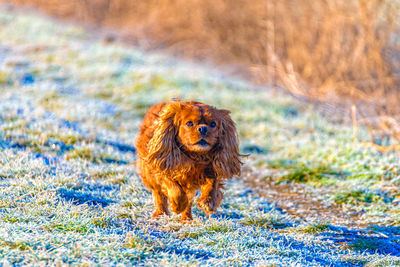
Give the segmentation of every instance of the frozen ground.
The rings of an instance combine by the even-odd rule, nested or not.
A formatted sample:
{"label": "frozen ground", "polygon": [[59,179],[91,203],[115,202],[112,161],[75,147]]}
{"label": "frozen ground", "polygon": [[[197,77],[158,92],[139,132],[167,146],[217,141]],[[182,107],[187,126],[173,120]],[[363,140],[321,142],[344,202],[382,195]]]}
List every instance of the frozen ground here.
{"label": "frozen ground", "polygon": [[[242,265],[317,265],[350,266],[354,265],[391,266],[400,264],[400,197],[398,188],[400,181],[399,154],[381,154],[352,143],[352,132],[348,126],[329,124],[309,107],[286,96],[252,88],[246,83],[218,75],[212,69],[176,61],[166,56],[142,52],[119,44],[109,44],[88,36],[83,29],[34,15],[26,15],[4,8],[0,10],[0,259],[3,264],[105,264]],[[193,224],[180,225],[178,215],[156,221],[149,220],[153,208],[151,196],[135,172],[135,149],[133,145],[139,125],[149,105],[176,97],[198,100],[223,108],[230,109],[239,129],[242,152],[251,154],[245,161],[243,176],[228,182],[226,196],[217,215],[209,218],[195,208]],[[295,189],[300,185],[304,196],[324,205],[326,215],[330,207],[343,213],[355,212],[354,225],[346,219],[321,216],[307,216],[309,207],[301,202],[288,203],[282,210],[282,198],[276,197],[267,188],[285,185]],[[301,216],[293,212],[286,213],[287,206],[300,211]],[[366,140],[366,135],[361,129],[360,140]]]}

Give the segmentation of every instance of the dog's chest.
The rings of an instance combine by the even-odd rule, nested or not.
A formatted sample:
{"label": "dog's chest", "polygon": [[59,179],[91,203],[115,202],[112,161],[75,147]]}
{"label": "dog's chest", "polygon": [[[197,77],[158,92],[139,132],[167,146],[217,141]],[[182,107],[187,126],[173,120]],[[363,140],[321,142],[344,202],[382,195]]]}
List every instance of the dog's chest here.
{"label": "dog's chest", "polygon": [[197,190],[203,182],[204,178],[204,168],[197,168],[188,172],[184,173],[180,173],[178,179],[177,179],[182,188],[189,190]]}

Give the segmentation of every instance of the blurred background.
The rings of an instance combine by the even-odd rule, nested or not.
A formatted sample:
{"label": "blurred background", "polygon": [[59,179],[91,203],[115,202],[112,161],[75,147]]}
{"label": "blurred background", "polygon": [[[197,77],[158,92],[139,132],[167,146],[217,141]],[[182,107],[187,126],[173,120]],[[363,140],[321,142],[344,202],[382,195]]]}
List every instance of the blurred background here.
{"label": "blurred background", "polygon": [[400,70],[399,22],[400,1],[388,0],[284,0],[277,1],[259,0],[80,0],[73,1],[54,0],[0,0],[15,5],[33,8],[59,18],[86,24],[90,27],[97,27],[114,33],[108,35],[107,41],[113,41],[119,38],[146,49],[155,50],[164,50],[183,58],[212,62],[259,85],[270,85],[312,102],[321,104],[322,110],[341,118],[349,117],[351,108],[360,122],[383,131],[400,140],[399,114],[400,88],[399,74]]}

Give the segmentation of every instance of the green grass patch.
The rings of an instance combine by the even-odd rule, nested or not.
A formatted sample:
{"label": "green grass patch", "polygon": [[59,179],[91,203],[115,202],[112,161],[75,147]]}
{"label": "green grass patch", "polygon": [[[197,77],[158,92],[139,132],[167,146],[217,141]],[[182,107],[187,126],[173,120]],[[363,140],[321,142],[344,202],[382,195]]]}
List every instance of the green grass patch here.
{"label": "green grass patch", "polygon": [[168,79],[162,75],[157,74],[153,74],[149,80],[148,82],[150,86],[154,88],[154,89],[158,89],[160,87],[167,87],[171,88],[178,87],[179,85],[178,83],[173,80],[169,79]]}
{"label": "green grass patch", "polygon": [[0,240],[0,247],[7,247],[11,249],[16,249],[22,251],[30,250],[30,246],[26,243],[21,241],[14,241]]}
{"label": "green grass patch", "polygon": [[0,71],[0,86],[12,85],[13,83],[12,79],[10,77],[9,73],[4,71]]}
{"label": "green grass patch", "polygon": [[156,244],[148,239],[146,239],[137,234],[133,232],[129,232],[131,233],[128,233],[125,239],[125,247],[127,248],[131,248],[143,250],[153,250]]}
{"label": "green grass patch", "polygon": [[77,143],[82,141],[83,139],[81,137],[73,135],[64,135],[54,134],[50,134],[49,133],[48,138],[53,138],[58,140],[62,142],[67,145],[73,145]]}
{"label": "green grass patch", "polygon": [[[270,160],[266,162],[267,164],[268,168],[277,169],[285,169],[294,168],[297,164],[297,162],[293,160],[289,159],[281,158],[277,158],[279,159]],[[261,162],[260,165],[262,164],[262,166],[265,162]]]}
{"label": "green grass patch", "polygon": [[42,227],[47,231],[52,232],[72,232],[85,234],[88,233],[93,233],[94,231],[89,223],[85,222],[67,221],[64,221],[60,222],[53,222],[48,224]]}
{"label": "green grass patch", "polygon": [[101,170],[91,171],[89,172],[89,176],[94,180],[106,180],[111,183],[117,185],[126,184],[128,181],[127,176],[123,174],[114,170],[108,169],[110,170]]}
{"label": "green grass patch", "polygon": [[118,185],[127,184],[128,182],[128,178],[123,176],[119,177],[114,177],[109,181],[113,184]]}
{"label": "green grass patch", "polygon": [[89,173],[90,177],[94,180],[102,180],[110,178],[115,176],[119,173],[114,170],[113,170],[109,169],[111,170],[99,171],[93,171]]}
{"label": "green grass patch", "polygon": [[[79,136],[71,135],[63,135],[56,133],[47,133],[40,131],[28,129],[26,129],[26,124],[22,125],[21,126],[21,127],[25,127],[24,132],[24,134],[33,137],[40,140],[33,140],[40,145],[45,145],[47,141],[48,142],[50,138],[62,142],[66,145],[73,145],[79,142],[83,142],[83,138]],[[27,139],[27,141],[34,142],[27,138]],[[13,136],[9,136],[10,138]]]}
{"label": "green grass patch", "polygon": [[97,161],[96,155],[95,155],[91,149],[87,148],[82,148],[80,149],[75,149],[67,154],[66,156],[66,160],[77,159],[83,159],[91,161]]}
{"label": "green grass patch", "polygon": [[38,152],[42,152],[43,150],[43,142],[39,140],[31,138],[27,137],[29,138],[22,138],[15,140],[11,140],[13,144],[13,145],[17,145],[23,147],[29,148],[31,151]]}
{"label": "green grass patch", "polygon": [[[298,255],[300,254],[295,251],[281,249],[274,247],[269,247],[266,253],[270,255],[279,255],[289,257],[295,257],[300,256]],[[276,265],[271,265],[274,266]]]}
{"label": "green grass patch", "polygon": [[101,217],[96,217],[91,220],[91,224],[92,224],[97,227],[104,229],[110,227],[111,223],[111,220],[107,218]]}
{"label": "green grass patch", "polygon": [[130,211],[128,212],[120,211],[122,212],[117,212],[115,216],[117,218],[124,219],[133,220],[135,217],[132,211],[131,213]]}
{"label": "green grass patch", "polygon": [[369,203],[386,202],[390,202],[390,198],[385,197],[380,195],[375,192],[366,190],[358,189],[356,190],[352,190],[343,192],[339,192],[334,195],[333,199],[336,204],[350,204],[355,205],[361,203]]}
{"label": "green grass patch", "polygon": [[122,204],[121,205],[122,207],[131,208],[135,208],[139,206],[139,203],[135,201],[126,201]]}
{"label": "green grass patch", "polygon": [[291,225],[284,217],[273,215],[269,213],[268,213],[261,216],[247,217],[243,220],[241,224],[247,226],[253,226],[265,228],[276,228],[280,229],[288,227],[292,226]]}
{"label": "green grass patch", "polygon": [[184,231],[179,234],[179,237],[183,239],[190,238],[196,239],[197,238],[202,236],[206,234],[206,232],[198,232]]}
{"label": "green grass patch", "polygon": [[119,160],[114,158],[110,155],[104,153],[96,152],[89,148],[78,148],[80,149],[75,149],[66,154],[65,158],[66,160],[77,159],[87,160],[88,161],[99,164],[102,163],[114,163],[119,162]]}
{"label": "green grass patch", "polygon": [[326,222],[322,222],[318,223],[314,223],[298,229],[299,232],[313,234],[325,232],[329,230],[330,230],[330,224]]}
{"label": "green grass patch", "polygon": [[[357,257],[345,256],[342,259],[343,264],[349,264],[357,266],[365,266],[365,265],[368,261],[366,259]],[[383,266],[387,266],[389,265],[385,265]],[[368,264],[367,266],[369,266]],[[374,264],[373,266],[375,266]]]}
{"label": "green grass patch", "polygon": [[191,229],[181,230],[183,231],[179,232],[179,237],[183,239],[188,238],[197,238],[206,235],[211,235],[217,233],[224,233],[233,232],[236,230],[235,229],[226,224],[222,223],[212,223],[211,225],[207,225],[203,227],[198,229],[198,231],[194,231]]}
{"label": "green grass patch", "polygon": [[371,237],[372,238],[365,237],[361,237],[363,238],[359,238],[349,245],[348,244],[348,248],[355,250],[362,251],[368,250],[373,251],[379,251],[385,248],[389,245],[386,240],[379,239]]}
{"label": "green grass patch", "polygon": [[46,93],[44,97],[40,99],[39,104],[45,108],[45,109],[52,110],[56,110],[60,108],[61,108],[61,106],[59,102],[60,98],[60,96],[55,91],[51,91],[53,92]]}
{"label": "green grass patch", "polygon": [[287,171],[287,173],[279,178],[277,182],[280,183],[289,181],[292,182],[301,183],[314,182],[328,179],[332,177],[342,177],[347,174],[344,172],[335,170],[327,164],[314,165],[312,164],[307,164],[295,161],[288,159],[275,159],[277,160],[268,161],[268,167],[274,169],[278,169]]}
{"label": "green grass patch", "polygon": [[107,99],[109,99],[113,97],[113,92],[110,90],[101,90],[97,91],[93,96],[96,98]]}
{"label": "green grass patch", "polygon": [[5,222],[12,223],[17,223],[24,222],[26,223],[30,221],[27,219],[22,219],[18,217],[11,215],[7,214],[1,219]]}
{"label": "green grass patch", "polygon": [[[400,266],[400,259],[391,259],[383,258],[385,259],[380,259],[375,261],[371,263],[366,264],[366,266],[371,267],[378,267],[395,266]],[[365,259],[362,263],[366,263]]]}

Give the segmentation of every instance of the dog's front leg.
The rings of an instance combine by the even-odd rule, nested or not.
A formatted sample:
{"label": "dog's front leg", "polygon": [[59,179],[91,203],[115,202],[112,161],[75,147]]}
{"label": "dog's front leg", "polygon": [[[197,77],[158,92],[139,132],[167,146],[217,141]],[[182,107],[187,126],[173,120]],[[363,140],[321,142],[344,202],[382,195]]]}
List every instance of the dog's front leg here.
{"label": "dog's front leg", "polygon": [[204,183],[201,187],[201,196],[197,201],[197,202],[200,207],[205,213],[209,215],[215,213],[216,213],[217,209],[218,209],[219,205],[223,198],[223,194],[222,190],[223,186],[222,182],[217,178],[206,178]]}
{"label": "dog's front leg", "polygon": [[163,188],[163,190],[168,197],[169,203],[171,209],[174,213],[179,214],[183,212],[185,210],[189,203],[189,201],[186,193],[178,183],[172,180],[168,179],[164,179]]}

